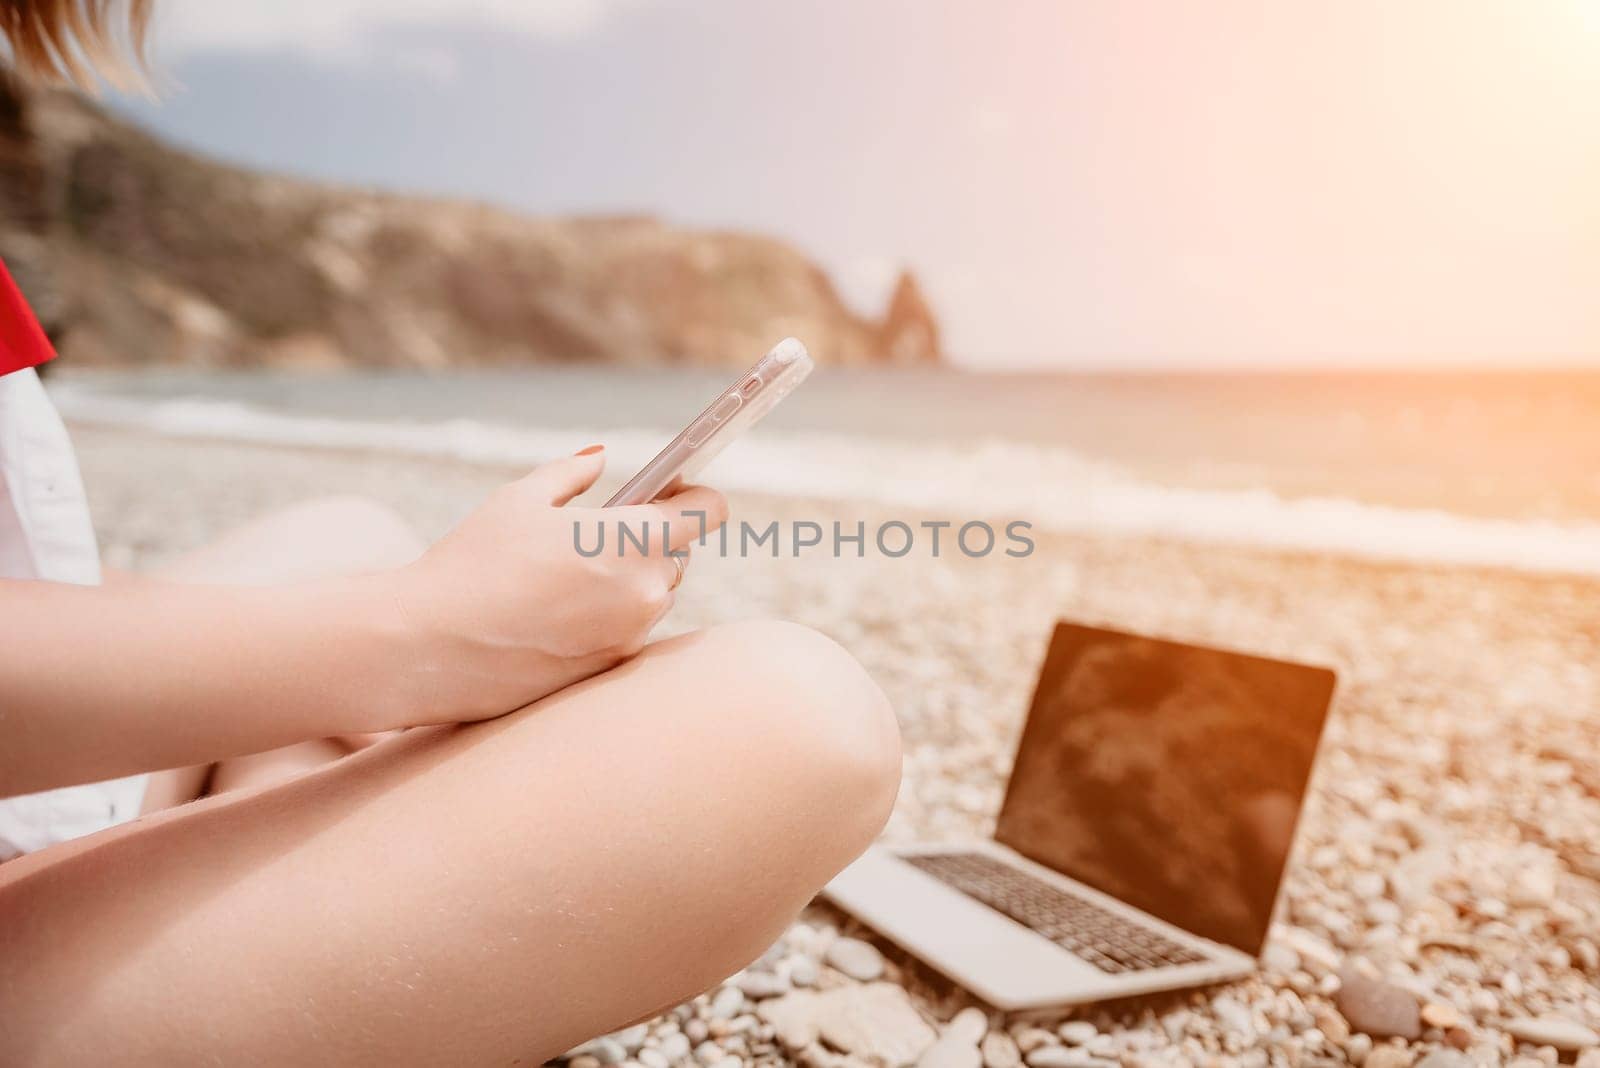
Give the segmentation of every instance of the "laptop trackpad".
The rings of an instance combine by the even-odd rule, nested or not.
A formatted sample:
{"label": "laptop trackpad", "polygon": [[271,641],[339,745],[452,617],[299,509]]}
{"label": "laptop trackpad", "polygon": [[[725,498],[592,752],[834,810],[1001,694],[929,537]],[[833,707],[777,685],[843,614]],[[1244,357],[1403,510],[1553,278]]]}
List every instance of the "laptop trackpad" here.
{"label": "laptop trackpad", "polygon": [[1066,1000],[1087,983],[1103,985],[1108,977],[1091,965],[1026,928],[875,845],[825,887],[824,894],[884,934],[1000,1008],[1049,998],[1052,992]]}

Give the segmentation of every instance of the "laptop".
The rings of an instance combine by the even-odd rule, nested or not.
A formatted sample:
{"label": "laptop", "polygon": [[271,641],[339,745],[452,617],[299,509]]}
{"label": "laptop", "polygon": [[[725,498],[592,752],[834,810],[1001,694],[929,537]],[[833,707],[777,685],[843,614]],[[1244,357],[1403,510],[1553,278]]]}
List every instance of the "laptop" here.
{"label": "laptop", "polygon": [[825,896],[1001,1010],[1043,1008],[1215,983],[1251,973],[1267,936],[1336,681],[1331,670],[1063,622],[1053,632],[992,841],[895,849],[876,845],[826,887]]}

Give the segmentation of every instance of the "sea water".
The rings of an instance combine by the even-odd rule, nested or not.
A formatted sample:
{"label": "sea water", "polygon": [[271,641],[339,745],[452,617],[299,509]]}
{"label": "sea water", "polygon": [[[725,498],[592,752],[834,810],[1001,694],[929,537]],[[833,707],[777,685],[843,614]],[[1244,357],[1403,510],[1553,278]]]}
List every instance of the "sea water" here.
{"label": "sea water", "polygon": [[[704,479],[728,489],[881,502],[966,518],[1026,518],[1044,529],[1161,536],[1404,559],[1600,574],[1600,373],[1216,374],[981,374],[948,370],[868,371],[824,369],[708,469]],[[437,375],[385,371],[318,376],[259,373],[144,372],[64,376],[51,389],[68,419],[140,427],[172,434],[296,445],[371,449],[523,466],[604,441],[616,475],[641,465],[732,376],[699,370],[556,367]]]}

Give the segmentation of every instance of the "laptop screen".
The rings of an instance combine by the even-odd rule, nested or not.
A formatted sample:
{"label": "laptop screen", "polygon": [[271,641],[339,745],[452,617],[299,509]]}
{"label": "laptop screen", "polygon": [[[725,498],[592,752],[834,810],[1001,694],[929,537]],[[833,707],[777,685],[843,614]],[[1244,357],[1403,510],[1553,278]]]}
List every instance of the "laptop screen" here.
{"label": "laptop screen", "polygon": [[1022,738],[995,838],[1023,855],[1191,932],[1257,955],[1265,939],[1335,681],[1333,673],[1323,669],[1062,623],[1053,637]]}

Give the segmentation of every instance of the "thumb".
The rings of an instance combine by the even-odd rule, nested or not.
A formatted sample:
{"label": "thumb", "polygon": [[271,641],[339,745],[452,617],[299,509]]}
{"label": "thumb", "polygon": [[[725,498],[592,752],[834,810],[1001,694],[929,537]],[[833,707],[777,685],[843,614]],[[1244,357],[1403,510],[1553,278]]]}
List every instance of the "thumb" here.
{"label": "thumb", "polygon": [[606,467],[603,446],[589,446],[576,455],[548,462],[538,467],[522,480],[524,487],[538,498],[555,506],[562,506],[591,487]]}

